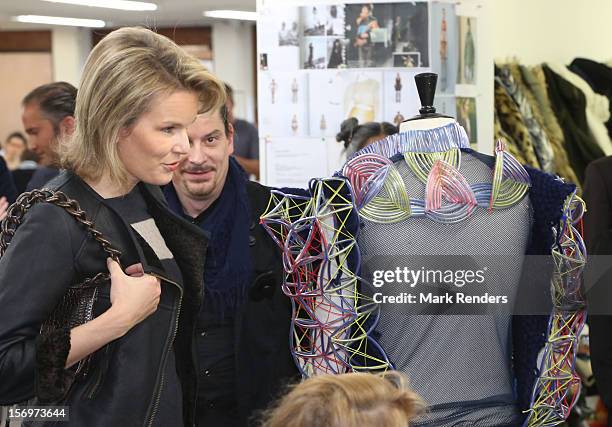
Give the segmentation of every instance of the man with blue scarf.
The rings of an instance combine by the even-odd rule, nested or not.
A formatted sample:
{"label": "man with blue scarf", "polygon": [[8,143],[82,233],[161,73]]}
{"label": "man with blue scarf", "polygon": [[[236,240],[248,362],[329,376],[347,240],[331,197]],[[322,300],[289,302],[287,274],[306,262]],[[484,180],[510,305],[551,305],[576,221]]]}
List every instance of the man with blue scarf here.
{"label": "man with blue scarf", "polygon": [[283,272],[280,254],[273,241],[259,224],[259,218],[267,206],[270,194],[267,188],[248,180],[244,171],[232,156],[234,129],[229,121],[226,106],[219,110],[202,115],[187,129],[190,143],[190,152],[174,173],[173,181],[163,189],[171,210],[201,227],[210,237],[204,266],[204,296],[195,330],[198,371],[197,379],[192,386],[198,388],[196,407],[198,426],[221,426],[228,427],[252,425],[259,409],[265,409],[284,385],[298,376],[289,348],[291,309],[289,300],[281,291]]}

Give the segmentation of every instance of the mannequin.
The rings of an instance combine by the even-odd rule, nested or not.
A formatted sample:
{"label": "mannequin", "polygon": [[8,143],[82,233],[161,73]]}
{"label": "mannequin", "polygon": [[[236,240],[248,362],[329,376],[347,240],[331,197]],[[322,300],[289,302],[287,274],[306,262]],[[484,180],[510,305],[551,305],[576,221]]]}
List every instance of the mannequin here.
{"label": "mannequin", "polygon": [[[378,329],[380,344],[396,368],[409,376],[411,385],[431,407],[427,422],[437,426],[453,426],[461,422],[487,426],[515,425],[519,423],[519,408],[514,404],[511,365],[512,354],[510,329],[512,307],[496,307],[487,314],[466,315],[430,314],[414,316],[411,306],[403,304],[382,304]],[[456,268],[458,259],[469,264],[464,268],[478,270],[486,267],[486,289],[490,294],[514,296],[520,279],[520,269],[532,221],[532,208],[527,196],[511,207],[491,212],[477,207],[474,214],[466,220],[450,224],[437,223],[428,218],[412,217],[396,223],[380,223],[363,218],[359,238],[364,278],[369,278],[374,270],[388,270],[397,267],[436,269],[444,270]],[[420,115],[401,123],[400,132],[427,136],[438,133],[446,138],[454,133],[443,130],[457,128],[453,118],[435,113],[435,109],[431,107],[435,90],[435,75],[416,76],[418,89],[424,106]],[[470,185],[491,181],[493,174],[490,167],[470,153],[462,152],[459,169]],[[427,185],[417,178],[402,157],[393,163],[404,181],[409,198],[424,198]],[[384,284],[384,295],[396,295],[409,290],[402,284]],[[455,147],[466,146],[465,140],[450,141]],[[461,291],[470,292],[475,289],[467,285]],[[377,259],[388,261],[390,265],[381,265]],[[500,261],[494,254],[504,255],[504,262]],[[513,233],[499,233],[498,230],[513,230]],[[417,284],[416,291],[424,290]]]}
{"label": "mannequin", "polygon": [[[401,132],[374,143],[354,154],[333,178],[311,181],[308,196],[276,192],[262,221],[283,252],[287,277],[282,290],[295,302],[291,347],[303,375],[384,370],[392,367],[407,374],[415,391],[430,405],[428,414],[412,425],[449,427],[468,426],[493,427],[557,425],[567,417],[580,386],[574,368],[577,339],[584,321],[584,305],[579,287],[585,252],[575,225],[584,207],[575,196],[575,187],[537,170],[523,167],[504,151],[503,142],[497,145],[494,159],[471,150],[466,133],[451,117],[437,114],[432,106],[437,76],[431,72],[414,76],[423,106],[420,115],[401,123]],[[438,281],[415,283],[414,293],[453,294],[507,296],[508,302],[497,305],[434,304],[429,300],[417,307],[397,301],[376,301],[376,291],[394,297],[413,288],[398,279],[375,284],[376,272],[388,272],[402,267],[413,270],[475,271],[486,272],[480,286],[459,284],[457,276],[449,282]],[[513,306],[519,283],[527,283],[531,290],[550,298],[545,289],[552,289],[555,307],[552,314],[513,316]],[[547,255],[556,265],[529,272],[523,281],[520,268],[527,255]]]}

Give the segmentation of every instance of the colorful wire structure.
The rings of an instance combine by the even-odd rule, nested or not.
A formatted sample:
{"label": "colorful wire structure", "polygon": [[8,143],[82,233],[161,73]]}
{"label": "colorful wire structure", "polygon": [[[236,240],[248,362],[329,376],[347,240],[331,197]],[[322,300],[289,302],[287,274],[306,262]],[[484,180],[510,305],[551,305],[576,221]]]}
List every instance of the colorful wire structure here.
{"label": "colorful wire structure", "polygon": [[587,256],[585,246],[577,227],[581,222],[585,207],[584,203],[574,192],[566,201],[562,218],[556,229],[556,243],[552,250],[552,254],[555,265],[551,283],[554,305],[554,309],[549,321],[547,341],[544,348],[539,369],[539,377],[534,385],[528,418],[523,425],[528,427],[555,426],[565,421],[579,396],[582,383],[575,369],[575,365],[578,346],[578,339],[586,318],[585,299],[581,291],[582,275]]}
{"label": "colorful wire structure", "polygon": [[359,265],[359,255],[353,230],[349,225],[352,216],[355,221],[356,211],[351,198],[349,183],[344,178],[312,179],[310,187],[311,197],[288,195],[274,189],[267,209],[261,218],[261,223],[281,249],[286,276],[282,287],[283,291],[291,300],[293,310],[290,343],[295,362],[304,377],[326,373],[337,374],[356,371],[383,371],[390,368],[391,364],[380,346],[370,335],[378,323],[379,307],[362,289],[369,285],[359,281],[356,272]]}
{"label": "colorful wire structure", "polygon": [[[426,200],[408,197],[404,181],[391,160],[385,156],[395,144],[383,141],[379,146],[358,154],[347,161],[342,170],[342,175],[348,179],[352,186],[360,216],[370,221],[381,223],[393,223],[402,221],[414,216],[424,216],[434,221],[444,223],[453,223],[462,221],[470,217],[478,206],[490,210],[507,208],[519,202],[525,196],[531,185],[528,173],[512,155],[505,151],[505,144],[501,141],[497,143],[492,183],[480,183],[470,186],[459,170],[461,159],[459,146],[451,147],[448,142],[438,148],[448,150],[424,152],[409,151],[403,154],[405,161],[417,178],[426,184]],[[407,147],[404,142],[404,148],[414,149],[421,146]]]}
{"label": "colorful wire structure", "polygon": [[[328,179],[312,179],[309,197],[287,194],[274,190],[261,222],[281,249],[286,276],[282,288],[291,301],[293,308],[290,343],[296,363],[304,377],[326,373],[338,374],[353,371],[382,371],[393,368],[384,351],[372,336],[378,322],[379,308],[366,291],[369,285],[358,278],[360,258],[355,238],[357,227],[353,216],[380,223],[396,223],[412,217],[425,217],[441,223],[453,223],[469,218],[479,207],[492,211],[513,206],[525,197],[531,185],[528,172],[509,154],[501,141],[496,144],[492,183],[469,184],[460,171],[461,149],[470,147],[464,129],[453,123],[440,129],[406,132],[388,137],[363,149],[348,159],[338,176]],[[556,244],[551,250],[555,266],[551,282],[554,306],[549,322],[547,338],[524,427],[559,426],[567,417],[580,393],[580,380],[575,370],[578,338],[586,317],[584,298],[580,290],[586,255],[584,243],[577,229],[585,209],[583,201],[574,193],[565,201],[563,217],[555,229]],[[400,154],[413,173],[426,187],[426,200],[408,197],[403,179],[391,159]]]}

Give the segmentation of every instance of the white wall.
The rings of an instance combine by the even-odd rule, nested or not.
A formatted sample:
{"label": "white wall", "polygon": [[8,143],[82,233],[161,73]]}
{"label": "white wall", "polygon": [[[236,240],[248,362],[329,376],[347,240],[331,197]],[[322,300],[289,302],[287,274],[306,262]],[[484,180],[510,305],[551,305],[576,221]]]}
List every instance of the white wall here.
{"label": "white wall", "polygon": [[612,0],[488,0],[494,5],[494,58],[502,61],[515,56],[522,64],[531,65],[546,62],[554,62],[569,64],[574,57],[584,57],[599,61],[606,61],[612,58]]}
{"label": "white wall", "polygon": [[[255,87],[253,67],[254,61],[252,23],[229,21],[220,21],[212,25],[212,44],[214,73],[233,87],[235,92],[236,104],[235,115],[253,122],[255,118]],[[52,30],[52,47],[53,81],[66,81],[78,87],[83,66],[90,51],[91,41],[91,31],[87,29],[62,27]]]}
{"label": "white wall", "polygon": [[254,122],[255,116],[255,86],[254,75],[253,28],[254,24],[246,22],[230,21],[220,21],[212,25],[212,44],[214,67],[215,74],[233,87],[235,100],[235,116]]}
{"label": "white wall", "polygon": [[91,48],[91,30],[83,28],[60,27],[52,29],[52,49],[53,81],[66,81],[78,87],[83,66]]}

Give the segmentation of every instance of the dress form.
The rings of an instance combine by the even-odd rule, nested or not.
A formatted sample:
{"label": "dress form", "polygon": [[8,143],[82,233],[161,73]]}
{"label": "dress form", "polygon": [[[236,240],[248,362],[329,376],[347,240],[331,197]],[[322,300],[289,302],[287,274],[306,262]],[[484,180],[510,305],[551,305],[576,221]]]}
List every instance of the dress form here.
{"label": "dress form", "polygon": [[[430,415],[414,425],[448,426],[463,425],[495,426],[516,425],[519,415],[513,399],[511,306],[487,307],[486,313],[473,309],[462,315],[442,313],[433,314],[431,310],[417,316],[407,304],[382,304],[378,327],[378,341],[395,367],[409,376],[411,385],[430,405]],[[532,221],[531,203],[528,197],[523,197],[519,202],[505,209],[488,210],[479,208],[468,219],[448,224],[436,222],[426,217],[411,217],[398,222],[382,223],[363,218],[358,240],[362,258],[363,277],[372,277],[373,270],[389,270],[398,267],[437,269],[458,268],[462,262],[465,269],[486,270],[486,287],[477,292],[473,285],[448,290],[477,295],[486,292],[493,295],[507,295],[511,301],[518,287],[521,269]],[[399,133],[418,136],[425,141],[429,135],[455,135],[447,130],[458,126],[453,118],[436,114],[432,106],[436,80],[427,75],[417,86],[423,105],[421,115],[403,122]],[[461,153],[459,171],[470,185],[492,182],[493,170],[476,155],[466,150]],[[408,196],[415,199],[426,199],[426,184],[417,178],[405,160],[401,158],[393,162],[402,179]],[[402,283],[386,284],[382,288],[384,295],[398,295],[406,291],[427,292],[427,288],[420,284],[410,290]],[[456,147],[462,141],[448,141]]]}

